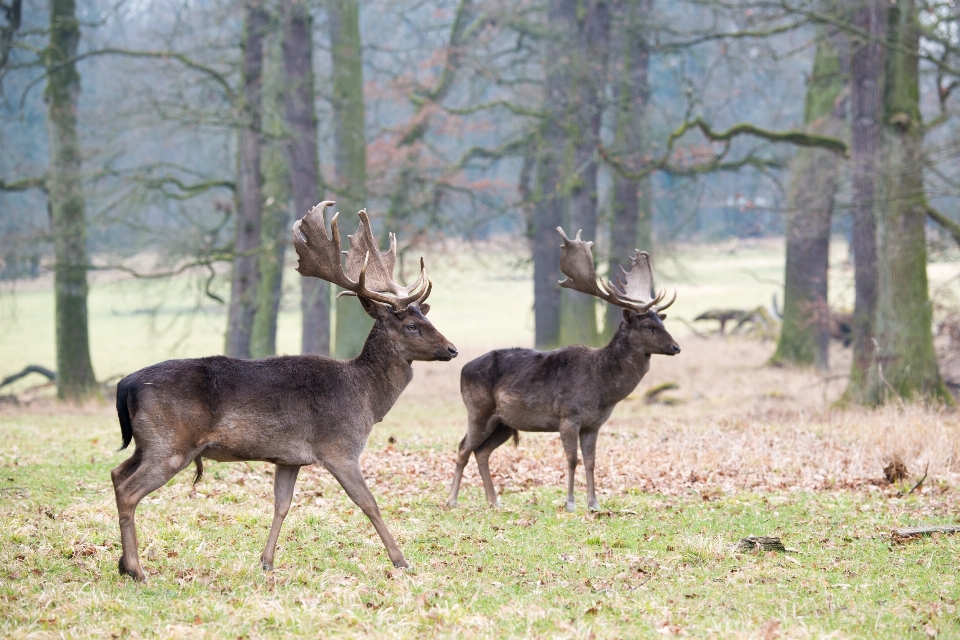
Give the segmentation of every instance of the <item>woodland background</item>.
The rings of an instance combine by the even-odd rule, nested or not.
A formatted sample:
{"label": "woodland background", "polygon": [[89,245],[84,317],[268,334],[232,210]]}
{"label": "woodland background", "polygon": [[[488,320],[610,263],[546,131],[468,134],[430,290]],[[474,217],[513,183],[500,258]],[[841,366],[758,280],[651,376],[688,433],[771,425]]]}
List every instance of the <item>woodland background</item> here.
{"label": "woodland background", "polygon": [[34,277],[54,274],[57,389],[61,398],[80,399],[100,393],[89,349],[88,279],[99,272],[146,281],[188,277],[196,286],[180,300],[183,313],[225,315],[225,354],[259,358],[276,352],[277,310],[292,303],[302,309],[301,351],[349,357],[358,351],[369,324],[359,307],[309,278],[290,284],[288,238],[290,223],[323,198],[337,199],[345,236],[358,209],[368,207],[382,236],[393,230],[400,237],[401,272],[423,251],[441,245],[486,257],[490,264],[519,264],[533,281],[534,343],[541,349],[572,343],[601,344],[616,325],[616,310],[602,310],[595,299],[559,288],[557,225],[595,240],[600,271],[613,271],[636,247],[666,258],[678,244],[762,237],[786,238],[782,325],[773,362],[828,367],[830,242],[849,247],[845,260],[855,271],[849,339],[854,353],[845,400],[867,405],[914,397],[952,401],[934,350],[934,332],[959,332],[956,300],[929,292],[927,262],[954,259],[959,237],[954,89],[958,83],[958,7],[951,1],[740,0],[496,2],[245,1],[241,2],[3,2],[0,32],[0,256],[7,299]]}

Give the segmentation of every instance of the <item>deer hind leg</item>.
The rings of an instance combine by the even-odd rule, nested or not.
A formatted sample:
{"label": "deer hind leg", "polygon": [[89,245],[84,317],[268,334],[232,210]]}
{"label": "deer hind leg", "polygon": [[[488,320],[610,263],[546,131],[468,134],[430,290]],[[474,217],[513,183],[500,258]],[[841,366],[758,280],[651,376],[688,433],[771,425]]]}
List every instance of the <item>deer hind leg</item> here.
{"label": "deer hind leg", "polygon": [[493,484],[489,468],[489,460],[490,456],[494,450],[508,440],[515,431],[498,420],[498,426],[490,436],[476,449],[474,453],[483,483],[486,496],[488,502],[491,506],[495,507],[499,506],[496,490]]}
{"label": "deer hind leg", "polygon": [[139,445],[133,456],[113,470],[111,474],[114,483],[121,535],[122,554],[118,562],[118,567],[120,575],[128,575],[138,581],[145,581],[146,577],[140,565],[134,515],[138,505],[146,495],[161,487],[192,462],[195,456],[171,456],[165,459],[157,459],[146,456]]}
{"label": "deer hind leg", "polygon": [[275,470],[274,494],[275,498],[275,511],[270,533],[264,550],[261,556],[261,568],[266,571],[272,571],[276,545],[283,522],[289,510],[300,466],[290,466],[277,464]]}
{"label": "deer hind leg", "polygon": [[395,567],[410,567],[383,521],[376,501],[369,489],[362,474],[358,460],[343,460],[341,461],[325,461],[324,465],[336,479],[354,503],[361,509],[371,522],[379,535],[387,551],[389,557]]}
{"label": "deer hind leg", "polygon": [[596,445],[599,430],[580,431],[580,445],[583,456],[583,460],[586,476],[587,491],[588,509],[592,511],[599,511],[600,509],[595,493],[594,472]]}
{"label": "deer hind leg", "polygon": [[499,416],[487,414],[471,417],[467,433],[459,445],[455,471],[447,503],[448,507],[457,507],[458,495],[464,469],[468,462],[471,454],[478,448],[482,446],[485,442],[497,428],[499,424]]}
{"label": "deer hind leg", "polygon": [[559,430],[562,444],[567,458],[568,468],[567,497],[565,507],[568,512],[575,512],[575,500],[574,491],[575,473],[578,462],[578,457],[577,448],[579,433],[579,428],[569,423],[562,423]]}

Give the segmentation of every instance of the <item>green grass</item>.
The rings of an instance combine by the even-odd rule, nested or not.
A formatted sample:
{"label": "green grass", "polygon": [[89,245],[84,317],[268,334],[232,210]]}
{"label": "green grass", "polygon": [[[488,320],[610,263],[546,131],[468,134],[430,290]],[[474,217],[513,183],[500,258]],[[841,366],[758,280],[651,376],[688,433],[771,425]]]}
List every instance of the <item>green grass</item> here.
{"label": "green grass", "polygon": [[[926,637],[926,628],[948,637],[959,637],[960,535],[893,545],[888,532],[894,526],[953,519],[929,497],[888,498],[866,492],[731,494],[707,501],[695,493],[680,498],[630,491],[606,499],[600,514],[562,512],[560,487],[539,487],[505,493],[500,510],[485,508],[480,487],[466,486],[458,509],[441,509],[446,486],[426,483],[402,469],[368,474],[387,522],[413,568],[393,571],[372,526],[326,473],[305,469],[280,540],[276,571],[265,575],[257,565],[272,513],[271,464],[208,464],[208,476],[192,491],[188,472],[146,499],[138,511],[139,550],[150,581],[143,586],[116,574],[119,540],[109,470],[127,455],[113,451],[120,434],[109,412],[44,416],[24,414],[0,416],[0,519],[0,636],[164,636],[260,637],[297,635],[420,636],[660,637],[662,631],[702,637],[750,637],[775,619],[785,637]],[[729,549],[741,536],[781,535],[792,553],[734,554]]]}

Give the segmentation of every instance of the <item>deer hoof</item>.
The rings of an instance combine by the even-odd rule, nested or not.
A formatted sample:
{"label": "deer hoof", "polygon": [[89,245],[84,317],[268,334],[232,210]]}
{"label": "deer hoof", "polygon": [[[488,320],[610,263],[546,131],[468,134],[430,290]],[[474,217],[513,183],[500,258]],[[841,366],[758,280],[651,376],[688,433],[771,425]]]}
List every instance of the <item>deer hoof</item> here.
{"label": "deer hoof", "polygon": [[596,512],[601,510],[601,509],[597,501],[594,501],[588,505],[588,510]]}
{"label": "deer hoof", "polygon": [[146,582],[146,577],[142,570],[142,569],[131,570],[127,568],[123,558],[123,556],[121,556],[118,561],[118,571],[121,576],[128,576],[139,582]]}
{"label": "deer hoof", "polygon": [[402,558],[397,561],[393,561],[393,564],[395,568],[409,568],[410,566],[408,562],[403,558]]}
{"label": "deer hoof", "polygon": [[261,566],[262,570],[268,572],[273,571],[274,567],[272,562],[268,562],[261,560]]}
{"label": "deer hoof", "polygon": [[446,506],[449,508],[454,508],[458,506],[458,500],[454,499],[450,499],[446,502]]}
{"label": "deer hoof", "polygon": [[567,512],[572,512],[576,511],[575,502],[570,501],[566,503],[565,508]]}
{"label": "deer hoof", "polygon": [[491,508],[498,508],[500,507],[500,503],[499,499],[497,499],[493,501],[489,501],[488,503]]}

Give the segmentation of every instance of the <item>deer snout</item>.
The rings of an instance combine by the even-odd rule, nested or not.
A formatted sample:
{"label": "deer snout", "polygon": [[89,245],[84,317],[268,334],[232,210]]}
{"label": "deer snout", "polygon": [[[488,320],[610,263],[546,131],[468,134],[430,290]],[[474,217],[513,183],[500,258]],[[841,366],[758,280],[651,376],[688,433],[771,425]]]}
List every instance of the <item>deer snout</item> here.
{"label": "deer snout", "polygon": [[680,353],[681,349],[678,344],[674,343],[668,347],[666,351],[666,355],[675,355]]}
{"label": "deer snout", "polygon": [[451,344],[447,346],[447,352],[449,356],[450,360],[458,356],[458,351],[456,347]]}

